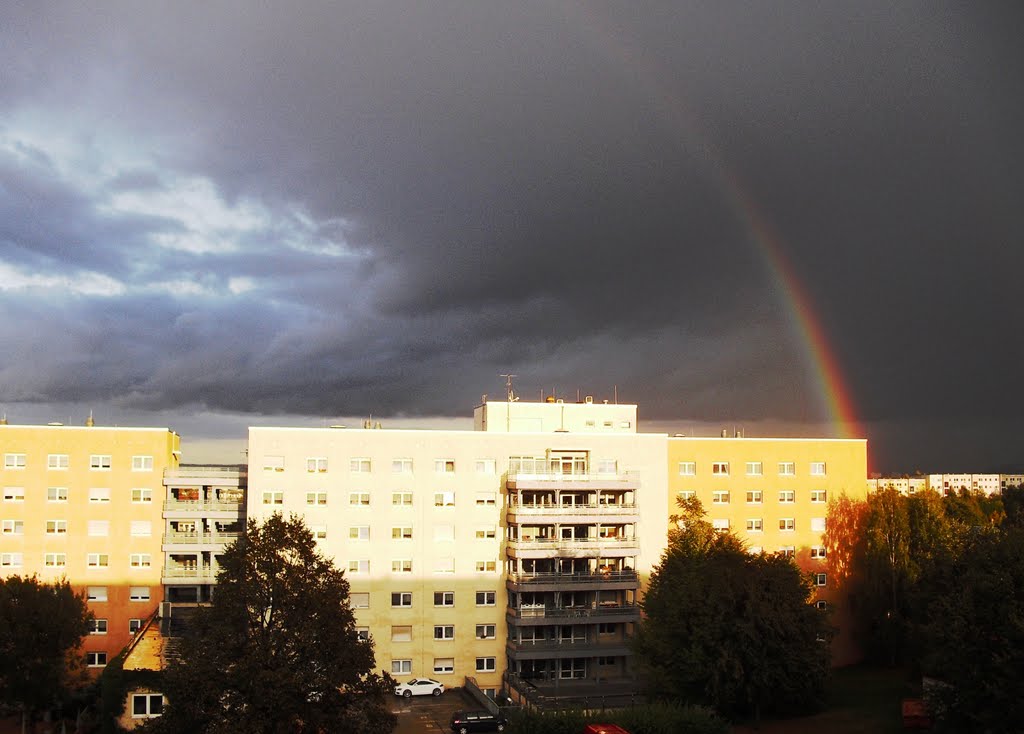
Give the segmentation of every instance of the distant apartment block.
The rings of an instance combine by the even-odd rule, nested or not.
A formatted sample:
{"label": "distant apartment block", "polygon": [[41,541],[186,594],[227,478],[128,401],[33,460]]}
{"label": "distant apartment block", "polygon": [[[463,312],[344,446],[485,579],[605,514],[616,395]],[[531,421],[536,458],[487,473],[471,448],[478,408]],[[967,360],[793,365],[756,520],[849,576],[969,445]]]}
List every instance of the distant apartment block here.
{"label": "distant apartment block", "polygon": [[85,593],[96,621],[82,648],[89,668],[99,671],[123,648],[164,597],[161,577],[163,524],[161,503],[163,471],[178,466],[179,436],[166,428],[113,428],[90,425],[84,426],[42,426],[0,425],[0,450],[3,460],[0,475],[3,497],[0,507],[0,575],[37,575],[46,582],[66,578],[77,591]]}
{"label": "distant apartment block", "polygon": [[893,489],[904,495],[911,495],[926,489],[934,491],[941,495],[958,494],[965,492],[972,493],[979,493],[989,496],[1001,493],[1006,487],[1024,485],[1024,475],[1012,474],[999,474],[957,473],[955,474],[932,474],[909,477],[880,477],[867,479],[867,487],[869,492],[885,489]]}

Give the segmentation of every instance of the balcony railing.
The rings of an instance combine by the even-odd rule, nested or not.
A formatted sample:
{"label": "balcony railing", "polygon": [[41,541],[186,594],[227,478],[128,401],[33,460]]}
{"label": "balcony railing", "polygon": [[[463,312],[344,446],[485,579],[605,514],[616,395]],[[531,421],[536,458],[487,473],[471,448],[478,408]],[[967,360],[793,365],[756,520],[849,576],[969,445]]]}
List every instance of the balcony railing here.
{"label": "balcony railing", "polygon": [[173,566],[162,568],[162,576],[165,578],[185,578],[208,579],[215,579],[219,569],[216,569],[209,566]]}
{"label": "balcony railing", "polygon": [[608,650],[628,647],[633,639],[632,634],[612,639],[588,639],[584,638],[562,639],[519,640],[508,638],[507,646],[510,650],[526,652],[556,651],[565,651],[574,649],[591,651]]}
{"label": "balcony railing", "polygon": [[241,532],[217,532],[219,533],[177,532],[173,531],[165,534],[164,539],[164,544],[220,544],[225,545],[233,542],[243,535]]}
{"label": "balcony railing", "polygon": [[507,482],[568,482],[589,483],[593,482],[630,484],[636,482],[637,478],[636,472],[588,472],[566,473],[556,470],[551,471],[511,472],[507,474]]}
{"label": "balcony railing", "polygon": [[581,538],[563,539],[541,538],[531,538],[509,539],[508,547],[521,550],[556,550],[589,549],[601,547],[620,548],[638,545],[638,539],[634,537],[607,537],[603,538]]}
{"label": "balcony railing", "polygon": [[581,607],[557,607],[544,605],[526,606],[515,608],[510,607],[507,611],[510,616],[521,619],[541,618],[562,620],[568,618],[583,619],[593,617],[638,615],[639,607],[633,603],[626,604],[603,604],[595,606]]}
{"label": "balcony railing", "polygon": [[624,570],[620,571],[614,571],[587,573],[570,573],[548,572],[525,573],[513,574],[509,576],[509,581],[523,586],[536,585],[550,585],[554,584],[569,586],[575,584],[590,584],[604,582],[638,582],[638,573],[633,570]]}
{"label": "balcony railing", "polygon": [[163,506],[164,511],[189,511],[202,512],[207,511],[230,512],[240,512],[245,506],[243,501],[201,500],[176,500],[173,499],[164,501]]}
{"label": "balcony railing", "polygon": [[518,503],[513,495],[509,495],[508,512],[521,515],[632,515],[638,512],[636,503],[630,502],[607,504],[590,503],[582,504],[542,504]]}

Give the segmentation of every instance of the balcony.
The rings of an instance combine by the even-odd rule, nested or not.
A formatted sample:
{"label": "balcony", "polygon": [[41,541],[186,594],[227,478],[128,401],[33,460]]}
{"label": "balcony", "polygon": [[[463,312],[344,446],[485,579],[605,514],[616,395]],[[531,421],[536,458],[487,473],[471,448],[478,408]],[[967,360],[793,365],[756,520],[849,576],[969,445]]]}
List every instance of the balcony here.
{"label": "balcony", "polygon": [[570,517],[575,523],[591,523],[606,522],[611,519],[622,521],[634,521],[638,516],[638,508],[635,502],[625,502],[609,504],[588,503],[584,504],[530,504],[517,502],[515,495],[509,495],[509,502],[506,515],[509,524],[519,524],[528,520],[541,523],[563,521]]}
{"label": "balcony", "polygon": [[558,471],[551,472],[509,473],[506,478],[506,485],[509,490],[527,489],[546,490],[570,489],[613,490],[639,489],[639,478],[636,472],[603,473],[598,472],[565,473]]}
{"label": "balcony", "polygon": [[511,657],[519,660],[538,659],[551,659],[608,656],[624,656],[632,654],[631,645],[632,635],[613,639],[566,639],[522,640],[508,639],[506,649]]}
{"label": "balcony", "polygon": [[243,535],[241,532],[217,532],[213,533],[185,532],[171,531],[164,534],[163,544],[166,551],[168,546],[197,546],[201,545],[218,546],[225,546],[235,541]]}
{"label": "balcony", "polygon": [[162,568],[162,584],[179,584],[214,583],[219,569],[206,565],[202,566],[196,565],[173,565]]}
{"label": "balcony", "polygon": [[239,516],[244,513],[245,505],[244,501],[198,500],[182,500],[171,499],[163,501],[163,512],[212,513],[231,513],[235,516]]}
{"label": "balcony", "polygon": [[591,538],[527,538],[508,540],[506,544],[507,555],[511,558],[545,558],[555,556],[566,558],[579,557],[614,557],[631,556],[639,553],[639,540],[634,537],[619,537]]}
{"label": "balcony", "polygon": [[632,570],[624,570],[581,574],[549,572],[533,573],[524,573],[512,575],[507,579],[507,586],[510,591],[528,591],[535,592],[565,590],[635,590],[639,584],[638,573]]}
{"label": "balcony", "polygon": [[595,623],[608,621],[621,622],[635,622],[639,620],[640,613],[639,608],[635,603],[602,603],[601,605],[586,607],[558,607],[542,605],[507,608],[507,620],[510,625],[543,625],[573,623]]}

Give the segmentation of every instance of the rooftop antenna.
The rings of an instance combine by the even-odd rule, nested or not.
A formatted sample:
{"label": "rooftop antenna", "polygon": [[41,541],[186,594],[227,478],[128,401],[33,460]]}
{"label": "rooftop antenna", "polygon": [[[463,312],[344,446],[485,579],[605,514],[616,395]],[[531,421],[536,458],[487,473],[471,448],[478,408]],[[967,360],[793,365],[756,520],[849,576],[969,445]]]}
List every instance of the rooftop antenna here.
{"label": "rooftop antenna", "polygon": [[500,376],[506,378],[507,398],[509,403],[515,402],[517,399],[515,396],[513,386],[513,379],[519,375],[513,374],[501,374]]}
{"label": "rooftop antenna", "polygon": [[618,405],[617,389],[617,385],[614,385],[613,388],[614,400],[614,404]]}

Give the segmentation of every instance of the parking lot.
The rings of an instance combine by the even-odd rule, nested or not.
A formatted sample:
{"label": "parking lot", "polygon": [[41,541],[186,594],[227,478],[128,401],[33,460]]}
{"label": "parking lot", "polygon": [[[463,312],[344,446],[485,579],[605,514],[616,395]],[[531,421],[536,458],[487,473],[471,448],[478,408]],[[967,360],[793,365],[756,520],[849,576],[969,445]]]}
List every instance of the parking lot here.
{"label": "parking lot", "polygon": [[394,734],[420,734],[424,732],[450,732],[449,723],[453,712],[462,709],[477,709],[481,708],[472,698],[461,689],[447,690],[438,697],[428,696],[415,696],[407,699],[395,697],[391,709],[399,718]]}

